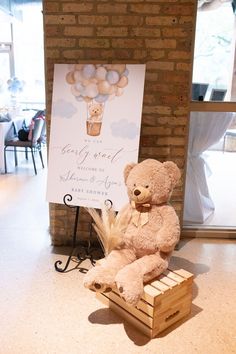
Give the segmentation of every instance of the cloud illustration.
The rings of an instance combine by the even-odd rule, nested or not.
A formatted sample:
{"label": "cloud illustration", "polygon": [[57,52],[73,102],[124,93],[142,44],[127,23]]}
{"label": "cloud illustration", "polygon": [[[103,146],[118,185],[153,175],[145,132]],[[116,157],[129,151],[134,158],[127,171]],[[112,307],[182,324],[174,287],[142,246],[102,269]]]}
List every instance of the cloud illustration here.
{"label": "cloud illustration", "polygon": [[64,118],[71,118],[77,111],[76,107],[73,104],[62,99],[60,99],[53,104],[53,114],[59,117]]}
{"label": "cloud illustration", "polygon": [[139,130],[136,124],[125,119],[122,119],[118,121],[112,123],[111,126],[112,135],[115,137],[119,137],[129,139],[135,139],[139,132]]}

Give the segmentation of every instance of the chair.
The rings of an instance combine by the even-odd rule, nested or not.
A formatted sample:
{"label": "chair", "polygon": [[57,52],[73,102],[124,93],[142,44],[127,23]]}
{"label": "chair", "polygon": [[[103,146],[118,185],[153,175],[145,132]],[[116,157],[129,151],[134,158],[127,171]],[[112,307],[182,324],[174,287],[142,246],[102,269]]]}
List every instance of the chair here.
{"label": "chair", "polygon": [[[46,126],[45,120],[41,119],[37,119],[34,126],[33,133],[32,141],[22,141],[18,139],[11,140],[7,141],[5,141],[4,153],[5,173],[7,173],[7,169],[6,152],[9,151],[14,151],[15,165],[16,166],[18,165],[17,152],[25,152],[26,159],[28,159],[28,147],[31,151],[32,159],[35,173],[37,176],[37,171],[35,162],[34,153],[38,150],[42,165],[44,169],[44,165],[41,148],[41,144],[43,140],[43,135],[45,134],[45,130]],[[14,149],[8,149],[10,148],[8,147],[12,148]]]}

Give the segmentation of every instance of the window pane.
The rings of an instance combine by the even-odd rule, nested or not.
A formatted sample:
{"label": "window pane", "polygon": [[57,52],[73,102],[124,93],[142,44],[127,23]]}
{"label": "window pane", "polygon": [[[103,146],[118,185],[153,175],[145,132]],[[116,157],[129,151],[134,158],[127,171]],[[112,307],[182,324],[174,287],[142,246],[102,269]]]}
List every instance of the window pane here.
{"label": "window pane", "polygon": [[10,77],[10,66],[9,53],[5,52],[1,52],[1,49],[0,51],[0,107],[5,105],[8,104],[9,98],[10,96],[7,89],[7,81]]}
{"label": "window pane", "polygon": [[14,47],[15,67],[15,76],[21,80],[23,80],[25,84],[19,101],[26,102],[36,102],[44,104],[45,98],[44,67],[44,57],[43,34],[43,26],[42,3],[38,2],[39,3],[30,3],[19,5],[18,8],[22,15],[22,21],[15,22],[13,26]]}
{"label": "window pane", "polygon": [[184,208],[184,227],[195,227],[201,225],[201,228],[206,227],[223,227],[236,228],[236,206],[235,202],[236,196],[236,117],[235,113],[229,112],[191,112],[190,119],[190,123],[186,178]]}
{"label": "window pane", "polygon": [[2,22],[1,17],[1,12],[0,15],[0,42],[11,42],[11,27],[10,23],[4,22]]}
{"label": "window pane", "polygon": [[235,80],[234,70],[235,60],[235,15],[232,6],[231,1],[211,1],[207,0],[207,2],[201,1],[201,7],[198,8],[197,15],[194,55],[192,96],[192,100],[207,101],[235,101],[236,96],[232,90],[233,81]]}

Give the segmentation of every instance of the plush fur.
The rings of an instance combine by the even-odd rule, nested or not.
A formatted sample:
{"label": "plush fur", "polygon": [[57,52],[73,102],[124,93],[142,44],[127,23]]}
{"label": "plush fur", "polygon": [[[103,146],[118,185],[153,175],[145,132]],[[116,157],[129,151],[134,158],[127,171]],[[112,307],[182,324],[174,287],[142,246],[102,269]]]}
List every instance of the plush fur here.
{"label": "plush fur", "polygon": [[[173,207],[168,203],[173,189],[180,179],[180,172],[176,164],[171,161],[162,163],[153,159],[147,159],[140,163],[136,164],[129,164],[124,171],[124,177],[129,198],[129,203],[123,207],[116,217],[113,216],[109,223],[109,218],[103,218],[99,221],[93,214],[98,233],[102,234],[106,247],[107,255],[100,264],[89,270],[84,279],[84,286],[94,291],[103,292],[110,291],[113,287],[117,287],[121,296],[129,305],[136,305],[142,295],[144,283],[159,275],[167,269],[169,260],[172,252],[179,239],[180,231],[179,220]],[[109,247],[109,239],[112,239],[113,251]],[[111,230],[115,228],[115,233]]]}

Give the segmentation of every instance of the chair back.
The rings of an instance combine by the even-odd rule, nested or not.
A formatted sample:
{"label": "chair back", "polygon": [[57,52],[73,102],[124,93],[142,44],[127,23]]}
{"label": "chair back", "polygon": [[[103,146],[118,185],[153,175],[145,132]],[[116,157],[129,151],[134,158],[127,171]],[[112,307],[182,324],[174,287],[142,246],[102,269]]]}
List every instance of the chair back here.
{"label": "chair back", "polygon": [[33,132],[32,143],[33,145],[37,143],[39,138],[40,138],[43,129],[45,124],[45,120],[41,119],[36,119],[34,125]]}
{"label": "chair back", "polygon": [[44,123],[42,128],[40,137],[38,141],[40,142],[44,141],[45,143],[46,131],[46,121],[44,118]]}

